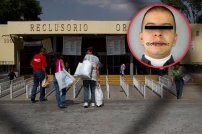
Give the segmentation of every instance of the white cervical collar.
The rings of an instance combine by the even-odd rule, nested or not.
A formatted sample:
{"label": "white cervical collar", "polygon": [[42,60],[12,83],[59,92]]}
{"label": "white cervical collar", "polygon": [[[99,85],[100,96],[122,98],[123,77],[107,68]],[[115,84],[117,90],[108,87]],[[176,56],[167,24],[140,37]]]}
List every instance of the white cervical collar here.
{"label": "white cervical collar", "polygon": [[150,57],[146,55],[145,54],[145,58],[149,60],[151,63],[151,65],[156,66],[163,66],[171,57],[171,53],[170,55],[162,59],[155,59]]}

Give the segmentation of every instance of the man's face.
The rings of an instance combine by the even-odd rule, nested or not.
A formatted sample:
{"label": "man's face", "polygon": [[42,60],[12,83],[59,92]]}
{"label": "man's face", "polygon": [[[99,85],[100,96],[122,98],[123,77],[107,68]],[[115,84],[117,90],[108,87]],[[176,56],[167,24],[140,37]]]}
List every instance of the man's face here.
{"label": "man's face", "polygon": [[[144,53],[149,56],[153,58],[158,59],[164,58],[170,55],[171,50],[173,45],[175,44],[177,39],[177,35],[174,29],[175,29],[175,25],[174,20],[172,16],[169,12],[165,11],[153,10],[146,14],[145,18],[144,19],[142,32],[139,34],[139,38],[142,44],[144,45],[145,51]],[[145,26],[173,26],[173,28],[171,29],[145,29]]]}
{"label": "man's face", "polygon": [[42,51],[42,53],[44,56],[48,53],[46,51]]}
{"label": "man's face", "polygon": [[88,54],[92,54],[92,51],[88,50],[87,53]]}

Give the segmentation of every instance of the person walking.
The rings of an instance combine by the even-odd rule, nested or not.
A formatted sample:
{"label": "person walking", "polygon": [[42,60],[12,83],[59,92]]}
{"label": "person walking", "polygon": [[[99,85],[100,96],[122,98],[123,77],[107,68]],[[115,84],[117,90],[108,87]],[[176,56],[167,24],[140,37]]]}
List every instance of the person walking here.
{"label": "person walking", "polygon": [[[84,108],[88,108],[89,104],[90,101],[91,103],[92,108],[93,107],[95,106],[95,94],[96,82],[99,82],[99,74],[100,76],[99,69],[99,59],[98,57],[94,55],[94,51],[93,47],[89,47],[87,51],[87,53],[84,58],[84,60],[88,60],[92,63],[93,67],[92,72],[92,78],[89,80],[83,80],[84,92]],[[90,86],[91,96],[91,101],[89,99],[89,88]]]}
{"label": "person walking", "polygon": [[47,65],[46,58],[46,50],[45,48],[41,48],[40,51],[40,53],[34,55],[34,56],[31,61],[31,65],[33,69],[33,82],[34,82],[31,94],[31,102],[33,103],[37,102],[35,100],[37,89],[37,88],[40,84],[40,96],[39,100],[42,102],[43,101],[47,101],[47,99],[45,97],[45,87],[42,87],[42,82],[46,77],[47,79],[46,69]]}
{"label": "person walking", "polygon": [[17,77],[14,71],[12,70],[14,69],[11,69],[8,75],[9,79],[12,80]]}
{"label": "person walking", "polygon": [[171,72],[172,72],[174,80],[172,81],[175,81],[177,95],[177,99],[181,99],[183,90],[184,83],[183,76],[184,75],[182,71],[182,67],[181,69],[179,63],[177,63],[177,64],[172,67],[174,68],[171,68]]}
{"label": "person walking", "polygon": [[125,64],[122,64],[120,68],[120,72],[123,77],[125,74],[125,68],[126,68]]}
{"label": "person walking", "polygon": [[[66,108],[65,102],[66,100],[66,92],[67,92],[66,88],[61,89],[61,91],[60,91],[58,83],[55,77],[54,78],[54,84],[56,92],[56,98],[57,104],[59,108]],[[61,68],[62,71],[64,67],[65,68],[63,59],[61,55],[57,55],[55,64],[56,68],[55,73],[59,72]]]}

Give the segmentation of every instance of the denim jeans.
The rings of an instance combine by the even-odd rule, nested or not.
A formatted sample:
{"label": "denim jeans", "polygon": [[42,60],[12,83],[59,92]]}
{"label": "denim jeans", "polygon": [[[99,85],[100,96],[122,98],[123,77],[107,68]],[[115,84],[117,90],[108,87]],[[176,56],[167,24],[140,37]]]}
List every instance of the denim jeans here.
{"label": "denim jeans", "polygon": [[41,100],[45,99],[45,88],[43,88],[41,84],[43,80],[45,77],[45,75],[43,71],[41,70],[34,70],[33,73],[33,78],[34,76],[33,80],[34,84],[33,85],[31,96],[31,100],[35,100],[37,89],[37,88],[39,85],[40,83],[40,96],[39,100]]}
{"label": "denim jeans", "polygon": [[181,79],[177,80],[175,80],[176,88],[177,96],[178,98],[182,96],[183,89],[184,81]]}
{"label": "denim jeans", "polygon": [[54,84],[56,92],[56,99],[58,106],[58,107],[63,106],[64,106],[66,99],[66,92],[67,92],[66,88],[63,88],[62,91],[62,95],[60,95],[60,92],[58,83],[55,77],[54,79]]}
{"label": "denim jeans", "polygon": [[89,99],[89,88],[90,86],[91,94],[91,102],[94,103],[95,103],[95,93],[96,81],[90,80],[83,80],[84,92],[84,102],[88,102],[86,103],[90,102]]}

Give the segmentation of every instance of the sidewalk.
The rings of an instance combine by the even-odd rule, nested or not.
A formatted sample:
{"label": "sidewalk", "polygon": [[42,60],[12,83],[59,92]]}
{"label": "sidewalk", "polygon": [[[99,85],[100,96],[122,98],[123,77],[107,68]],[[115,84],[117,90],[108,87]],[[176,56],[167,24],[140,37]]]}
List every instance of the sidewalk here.
{"label": "sidewalk", "polygon": [[[33,104],[28,100],[25,99],[25,94],[13,100],[9,100],[9,95],[0,99],[0,132],[3,134],[39,134],[43,133],[47,134],[201,134],[202,130],[201,126],[202,122],[202,90],[201,85],[185,85],[182,99],[178,100],[174,95],[167,93],[167,97],[165,99],[161,99],[149,90],[147,99],[143,99],[133,87],[133,86],[130,87],[132,91],[128,99],[121,90],[121,88],[116,86],[111,88],[111,98],[109,100],[105,98],[103,107],[97,108],[98,107],[83,108],[83,89],[77,99],[71,98],[72,90],[68,91],[68,100],[67,102],[68,108],[64,109],[58,109],[56,104],[55,95],[55,91],[50,95],[47,102],[37,102]],[[37,98],[38,100],[39,95],[38,93]]]}
{"label": "sidewalk", "polygon": [[99,108],[95,107],[91,107],[86,109],[82,107],[82,103],[78,102],[68,101],[68,109],[58,109],[56,106],[56,102],[51,100],[47,102],[43,103],[38,102],[34,104],[27,101],[0,101],[0,129],[1,133],[6,134],[14,134],[12,133],[21,134],[37,134],[41,133],[52,134],[201,134],[202,132],[201,123],[202,125],[202,119],[201,115],[202,111],[202,101],[172,100],[168,101],[158,100],[153,101],[149,100],[143,100],[115,101],[107,101],[104,106]]}

